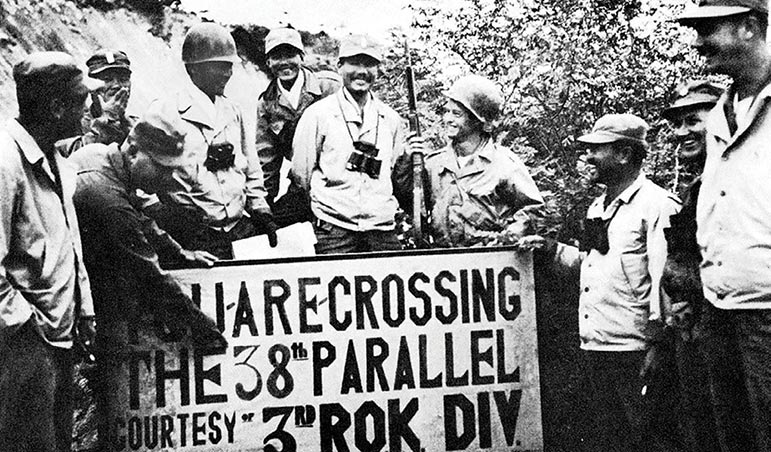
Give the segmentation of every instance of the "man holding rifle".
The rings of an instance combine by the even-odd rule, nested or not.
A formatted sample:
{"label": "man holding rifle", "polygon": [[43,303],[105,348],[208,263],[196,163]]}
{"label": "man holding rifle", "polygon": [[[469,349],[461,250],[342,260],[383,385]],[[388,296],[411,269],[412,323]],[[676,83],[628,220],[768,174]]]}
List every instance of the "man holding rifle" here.
{"label": "man holding rifle", "polygon": [[[427,207],[431,214],[430,226],[435,245],[442,247],[464,247],[504,240],[504,235],[516,240],[528,231],[530,224],[528,212],[542,204],[543,198],[523,163],[514,153],[495,144],[492,135],[494,122],[500,113],[503,98],[497,86],[491,81],[481,76],[469,75],[458,80],[446,94],[448,98],[444,116],[445,131],[450,142],[445,148],[426,157],[427,185]],[[410,138],[410,151],[423,153],[425,141],[417,135]],[[400,164],[397,170],[400,180],[409,180],[400,176],[411,173]]]}

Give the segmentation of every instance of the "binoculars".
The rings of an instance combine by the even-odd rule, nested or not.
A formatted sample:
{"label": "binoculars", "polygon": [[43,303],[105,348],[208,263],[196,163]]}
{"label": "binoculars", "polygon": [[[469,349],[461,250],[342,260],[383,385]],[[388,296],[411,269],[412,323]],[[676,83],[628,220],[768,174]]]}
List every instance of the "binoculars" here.
{"label": "binoculars", "polygon": [[346,169],[363,173],[374,179],[378,179],[382,165],[382,161],[376,158],[379,152],[378,148],[372,143],[360,141],[355,141],[353,144],[355,151],[351,153],[346,164]]}
{"label": "binoculars", "polygon": [[235,161],[234,148],[233,144],[226,142],[224,143],[210,144],[207,151],[207,157],[203,165],[210,171],[215,171],[227,169],[234,166]]}

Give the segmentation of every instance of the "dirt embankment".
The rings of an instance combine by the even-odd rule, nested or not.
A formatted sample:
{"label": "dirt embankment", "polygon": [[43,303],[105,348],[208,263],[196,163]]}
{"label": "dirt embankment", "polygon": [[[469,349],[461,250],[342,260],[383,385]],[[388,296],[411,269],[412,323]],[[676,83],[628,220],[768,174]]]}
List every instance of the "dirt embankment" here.
{"label": "dirt embankment", "polygon": [[[65,0],[0,0],[0,121],[13,117],[17,111],[12,72],[13,65],[30,52],[42,50],[55,50],[70,53],[85,67],[85,62],[97,49],[114,48],[124,50],[131,60],[133,85],[129,108],[130,113],[140,115],[152,100],[174,90],[188,78],[180,59],[181,42],[187,29],[202,19],[192,14],[168,9],[163,18],[153,21],[145,15],[125,9],[103,11],[88,7],[84,8]],[[257,97],[267,84],[266,77],[249,62],[235,68],[226,94],[241,104],[248,120],[252,120]]]}

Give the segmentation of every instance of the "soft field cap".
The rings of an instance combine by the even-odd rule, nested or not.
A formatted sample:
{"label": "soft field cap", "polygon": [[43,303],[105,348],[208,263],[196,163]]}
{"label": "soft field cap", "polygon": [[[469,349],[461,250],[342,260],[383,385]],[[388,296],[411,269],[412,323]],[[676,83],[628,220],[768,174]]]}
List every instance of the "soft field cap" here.
{"label": "soft field cap", "polygon": [[19,90],[38,90],[47,95],[53,92],[61,93],[83,84],[83,74],[71,55],[61,52],[36,52],[28,55],[13,67],[13,78]]}
{"label": "soft field cap", "polygon": [[341,40],[339,55],[339,59],[350,57],[357,55],[366,55],[371,57],[379,62],[383,59],[381,51],[374,41],[370,37],[363,35],[350,35]]}
{"label": "soft field cap", "polygon": [[270,31],[265,38],[265,53],[266,55],[272,51],[272,50],[281,45],[288,45],[304,53],[304,47],[302,43],[301,36],[297,30],[290,28],[278,28]]}
{"label": "soft field cap", "polygon": [[130,145],[135,146],[152,158],[157,164],[168,167],[179,168],[190,166],[194,163],[194,146],[186,145],[186,135],[182,125],[182,121],[177,114],[167,115],[160,111],[150,111],[133,128],[128,138]]}
{"label": "soft field cap", "polygon": [[609,114],[600,118],[595,124],[591,133],[579,137],[577,141],[588,144],[604,144],[611,143],[622,140],[629,140],[639,142],[640,144],[647,145],[646,138],[649,125],[640,117],[630,114]]}
{"label": "soft field cap", "polygon": [[88,76],[93,77],[106,70],[111,69],[120,69],[125,70],[131,73],[130,62],[126,53],[122,51],[106,49],[107,50],[101,50],[89,58],[86,63],[88,67]]}
{"label": "soft field cap", "polygon": [[673,101],[671,105],[662,111],[662,116],[666,119],[670,119],[680,111],[684,109],[697,107],[710,108],[716,104],[723,92],[723,88],[707,80],[698,80],[680,85],[675,92]]}

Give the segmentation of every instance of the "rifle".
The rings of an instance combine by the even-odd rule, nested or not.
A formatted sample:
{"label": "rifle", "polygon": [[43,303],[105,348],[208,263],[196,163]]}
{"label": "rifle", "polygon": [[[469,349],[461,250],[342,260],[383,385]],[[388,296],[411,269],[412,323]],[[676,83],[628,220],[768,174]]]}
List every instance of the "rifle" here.
{"label": "rifle", "polygon": [[[413,178],[412,205],[412,225],[415,243],[418,248],[423,248],[427,243],[424,237],[422,229],[422,219],[425,213],[424,201],[423,180],[424,163],[422,153],[418,152],[414,152],[411,156]],[[405,46],[406,66],[405,73],[408,95],[408,104],[409,110],[408,115],[410,131],[418,136],[422,135],[417,108],[417,104],[415,88],[414,73],[412,65],[408,42],[405,39]]]}

